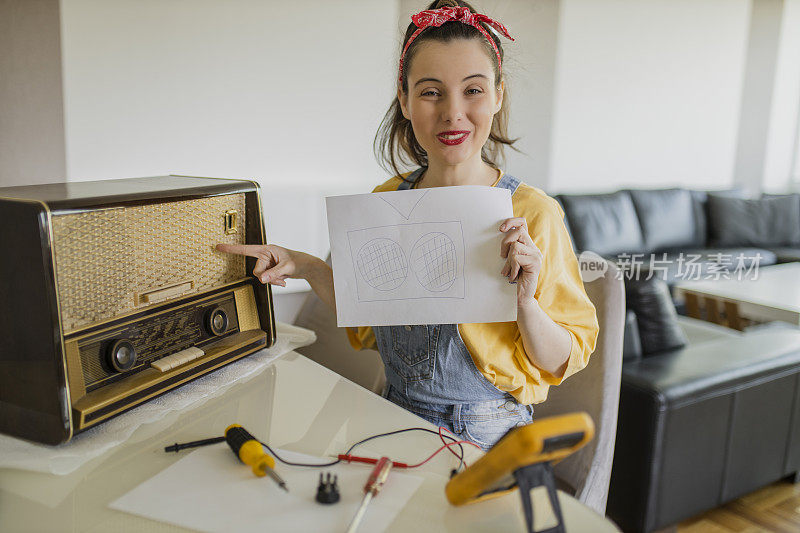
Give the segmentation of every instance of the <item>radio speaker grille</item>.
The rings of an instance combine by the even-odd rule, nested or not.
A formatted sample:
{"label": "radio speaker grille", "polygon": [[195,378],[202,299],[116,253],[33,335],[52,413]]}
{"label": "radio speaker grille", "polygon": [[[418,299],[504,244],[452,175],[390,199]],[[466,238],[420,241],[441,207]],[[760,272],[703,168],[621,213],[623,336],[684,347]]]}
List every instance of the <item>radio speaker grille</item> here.
{"label": "radio speaker grille", "polygon": [[[241,256],[213,251],[215,243],[245,243],[245,193],[190,200],[62,214],[56,214],[52,219],[56,268],[56,279],[61,307],[62,322],[65,334],[101,322],[124,315],[165,299],[202,292],[245,277],[245,261]],[[230,211],[236,211],[236,231],[230,229]]]}

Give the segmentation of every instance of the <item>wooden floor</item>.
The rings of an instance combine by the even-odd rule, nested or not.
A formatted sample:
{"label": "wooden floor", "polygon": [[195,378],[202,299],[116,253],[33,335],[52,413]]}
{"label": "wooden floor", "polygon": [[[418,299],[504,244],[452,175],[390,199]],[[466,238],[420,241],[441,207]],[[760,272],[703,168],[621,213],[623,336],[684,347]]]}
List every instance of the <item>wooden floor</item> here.
{"label": "wooden floor", "polygon": [[740,532],[747,533],[769,531],[767,532],[796,533],[800,532],[800,484],[792,484],[786,480],[766,487],[723,506],[683,522],[677,526],[676,530],[681,533],[721,533]]}

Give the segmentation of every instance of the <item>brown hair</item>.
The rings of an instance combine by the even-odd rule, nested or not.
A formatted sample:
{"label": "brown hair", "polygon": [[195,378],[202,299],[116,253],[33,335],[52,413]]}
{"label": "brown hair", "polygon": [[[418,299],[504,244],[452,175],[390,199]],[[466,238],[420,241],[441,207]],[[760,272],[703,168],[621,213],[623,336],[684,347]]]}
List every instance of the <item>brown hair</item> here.
{"label": "brown hair", "polygon": [[[414,164],[427,167],[428,161],[427,154],[415,137],[411,122],[403,116],[399,100],[397,95],[385,115],[377,131],[373,146],[376,157],[383,168],[400,176],[399,164]],[[406,51],[403,66],[401,89],[404,93],[408,92],[408,74],[412,61],[421,42],[428,41],[448,42],[458,39],[478,39],[485,45],[486,51],[492,62],[497,89],[502,81],[500,68],[494,49],[481,32],[472,26],[460,22],[450,21],[438,27],[430,27],[419,34]],[[510,139],[507,134],[508,116],[508,91],[506,87],[500,111],[494,115],[489,137],[481,152],[481,159],[494,168],[498,167],[498,162],[504,159],[503,147],[507,145],[516,150],[513,144],[517,139]],[[435,0],[425,9],[437,9],[443,7],[465,7],[473,12],[477,12],[469,3],[459,0]],[[495,43],[502,59],[504,53],[499,39],[491,28],[481,22]],[[417,28],[412,22],[406,30],[401,50]]]}

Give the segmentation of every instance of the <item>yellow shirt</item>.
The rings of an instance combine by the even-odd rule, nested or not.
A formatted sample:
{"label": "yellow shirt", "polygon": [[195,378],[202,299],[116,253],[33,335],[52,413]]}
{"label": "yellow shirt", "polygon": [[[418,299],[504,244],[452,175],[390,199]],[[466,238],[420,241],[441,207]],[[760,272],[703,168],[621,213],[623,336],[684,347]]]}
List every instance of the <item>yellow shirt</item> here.
{"label": "yellow shirt", "polygon": [[[526,355],[521,335],[516,322],[479,323],[459,324],[458,330],[478,370],[497,388],[512,395],[522,404],[540,403],[546,400],[549,387],[560,383],[567,377],[584,368],[594,350],[599,330],[595,308],[585,292],[578,265],[567,230],[563,221],[564,213],[558,202],[536,187],[521,183],[512,197],[513,216],[526,218],[530,236],[543,255],[543,259],[535,295],[539,305],[550,318],[568,331],[572,341],[571,349],[565,373],[559,377],[535,366]],[[377,349],[375,336],[371,327],[346,328],[350,342],[356,350],[367,348]],[[401,177],[393,177],[372,192],[395,191],[400,184]],[[502,178],[502,170],[495,184]]]}

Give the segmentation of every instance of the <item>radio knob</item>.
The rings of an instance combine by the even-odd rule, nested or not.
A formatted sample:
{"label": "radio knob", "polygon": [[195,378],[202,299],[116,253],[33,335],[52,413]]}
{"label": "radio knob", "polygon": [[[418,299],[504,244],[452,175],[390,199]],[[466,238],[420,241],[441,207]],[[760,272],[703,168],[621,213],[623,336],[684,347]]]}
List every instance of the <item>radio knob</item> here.
{"label": "radio knob", "polygon": [[220,336],[224,335],[228,327],[228,317],[225,311],[221,308],[217,307],[209,312],[206,317],[206,327],[210,333],[216,336]]}
{"label": "radio knob", "polygon": [[126,339],[119,339],[111,343],[107,351],[107,361],[114,370],[121,373],[129,370],[136,364],[136,351],[132,343]]}

